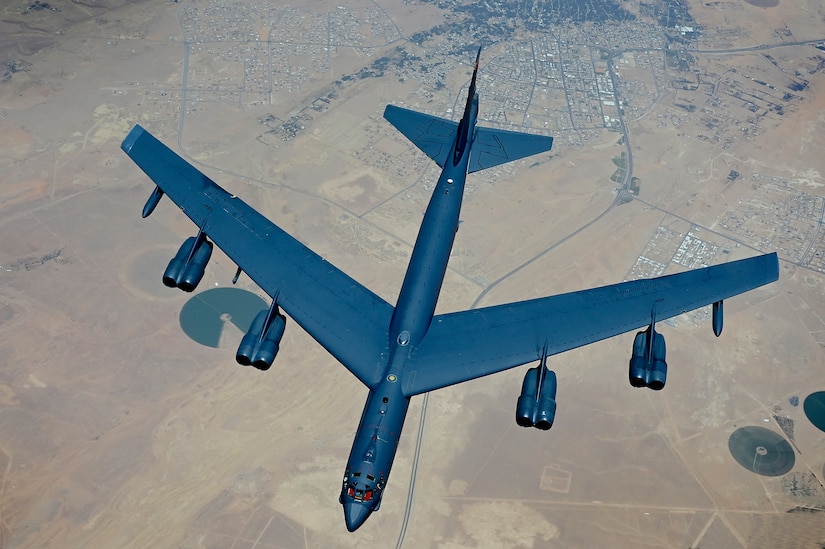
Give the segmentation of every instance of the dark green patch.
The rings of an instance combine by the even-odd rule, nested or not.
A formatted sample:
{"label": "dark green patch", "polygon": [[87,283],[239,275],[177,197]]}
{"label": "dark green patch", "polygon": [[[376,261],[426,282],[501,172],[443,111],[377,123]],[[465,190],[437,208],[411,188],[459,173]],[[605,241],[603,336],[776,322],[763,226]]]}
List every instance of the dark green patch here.
{"label": "dark green patch", "polygon": [[765,428],[756,426],[741,427],[732,433],[729,440],[729,448],[732,455],[737,462],[745,468],[755,473],[766,476],[780,476],[785,474],[793,468],[795,461],[795,454],[789,443],[781,436],[775,432]]}
{"label": "dark green patch", "polygon": [[810,422],[821,431],[825,432],[825,391],[819,391],[821,392],[812,393],[805,399],[803,407],[805,413]]}

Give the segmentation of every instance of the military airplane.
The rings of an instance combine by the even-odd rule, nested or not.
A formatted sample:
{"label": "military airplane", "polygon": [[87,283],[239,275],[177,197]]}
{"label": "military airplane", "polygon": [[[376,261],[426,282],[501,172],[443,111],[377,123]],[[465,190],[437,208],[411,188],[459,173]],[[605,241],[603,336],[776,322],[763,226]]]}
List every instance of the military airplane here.
{"label": "military airplane", "polygon": [[417,237],[395,308],[298,241],[233,194],[228,193],[138,125],[132,128],[121,147],[156,185],[142,212],[148,217],[166,193],[200,229],[183,243],[163,274],[163,284],[191,293],[201,280],[215,243],[238,265],[233,284],[243,271],[273,299],[269,310],[258,313],[236,352],[237,362],[267,371],[277,354],[285,326],[285,312],[370,389],[346,467],[339,498],[348,531],[355,531],[381,503],[410,401],[413,396],[537,361],[539,365],[527,371],[516,408],[517,425],[549,430],[555,415],[556,376],[546,366],[546,357],[645,326],[634,339],[628,377],[632,386],[661,390],[666,383],[665,338],[655,331],[655,323],[706,305],[713,305],[712,326],[717,336],[722,330],[723,300],[779,279],[776,253],[651,279],[632,281],[548,297],[438,315],[434,313],[459,222],[459,214],[467,174],[550,150],[553,138],[475,126],[479,110],[476,82],[480,52],[479,48],[462,117],[459,123],[391,105],[386,107],[384,117],[442,168]]}

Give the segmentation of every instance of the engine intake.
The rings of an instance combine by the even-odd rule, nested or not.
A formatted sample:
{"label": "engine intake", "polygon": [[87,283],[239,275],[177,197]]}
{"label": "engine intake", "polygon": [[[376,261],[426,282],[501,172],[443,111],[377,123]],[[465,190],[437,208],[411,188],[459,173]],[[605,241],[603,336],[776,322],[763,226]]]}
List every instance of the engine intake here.
{"label": "engine intake", "polygon": [[268,311],[261,311],[257,314],[248,331],[242,339],[236,354],[236,361],[240,364],[246,366],[251,365],[260,370],[265,371],[270,368],[279,350],[279,346],[285,330],[285,317],[279,312],[277,303],[274,302]]}
{"label": "engine intake", "polygon": [[186,292],[192,292],[203,278],[206,265],[211,257],[213,246],[212,242],[208,241],[202,231],[198,236],[188,238],[181,246],[179,250],[169,263],[163,275],[163,284],[169,287],[176,287]]}
{"label": "engine intake", "polygon": [[[666,383],[667,371],[665,338],[651,327],[646,330],[637,333],[634,340],[632,355],[629,364],[629,381],[632,387],[646,387],[657,391],[663,389]],[[653,337],[651,342],[651,333]]]}

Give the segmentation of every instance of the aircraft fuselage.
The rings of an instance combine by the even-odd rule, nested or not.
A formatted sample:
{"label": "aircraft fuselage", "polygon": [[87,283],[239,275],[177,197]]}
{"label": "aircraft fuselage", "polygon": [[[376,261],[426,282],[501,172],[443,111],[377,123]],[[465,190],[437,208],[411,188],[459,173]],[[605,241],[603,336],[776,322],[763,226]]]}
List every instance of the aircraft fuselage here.
{"label": "aircraft fuselage", "polygon": [[432,320],[457,230],[478,110],[478,99],[475,89],[476,74],[474,70],[463,118],[459,125],[452,151],[445,163],[425,213],[390,324],[388,361],[381,381],[370,390],[347,464],[340,500],[343,505],[346,524],[349,531],[357,529],[373,511],[378,509],[395,455],[410,399],[401,392],[402,373],[407,359],[426,333]]}
{"label": "aircraft fuselage", "polygon": [[390,346],[414,348],[423,338],[433,317],[437,301],[458,227],[459,217],[467,173],[470,146],[476,117],[472,116],[466,128],[464,122],[460,125],[456,141],[460,139],[462,130],[469,134],[463,152],[454,164],[452,154],[443,169],[425,213],[406,273],[390,327]]}

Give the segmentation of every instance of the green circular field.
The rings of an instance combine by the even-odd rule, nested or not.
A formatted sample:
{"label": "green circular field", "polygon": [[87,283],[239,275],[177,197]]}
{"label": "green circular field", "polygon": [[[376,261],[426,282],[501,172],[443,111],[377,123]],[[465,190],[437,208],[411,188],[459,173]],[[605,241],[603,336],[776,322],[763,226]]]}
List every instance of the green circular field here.
{"label": "green circular field", "polygon": [[741,427],[732,433],[729,440],[729,449],[735,460],[743,467],[755,473],[766,476],[782,476],[793,468],[795,461],[795,454],[789,443],[781,436],[775,432],[765,428],[756,426]]}
{"label": "green circular field", "polygon": [[821,392],[812,393],[805,399],[803,407],[806,415],[810,422],[821,431],[825,432],[825,391],[819,391]]}
{"label": "green circular field", "polygon": [[226,322],[230,322],[242,332],[247,331],[257,313],[268,308],[267,303],[257,295],[248,291],[236,288],[213,288],[200,293],[192,297],[182,308],[180,314],[180,324],[184,332],[193,340],[203,345],[215,348],[219,347],[220,341]]}

